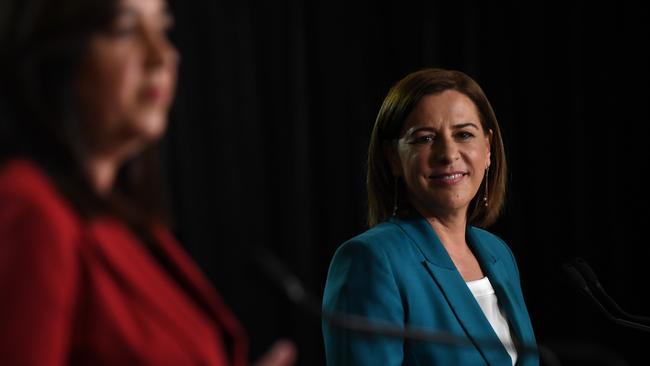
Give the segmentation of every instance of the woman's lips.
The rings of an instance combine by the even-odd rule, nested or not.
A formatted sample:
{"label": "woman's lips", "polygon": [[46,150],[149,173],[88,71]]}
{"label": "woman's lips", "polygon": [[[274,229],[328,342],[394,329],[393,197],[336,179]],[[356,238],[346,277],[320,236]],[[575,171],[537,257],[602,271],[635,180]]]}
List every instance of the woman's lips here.
{"label": "woman's lips", "polygon": [[166,102],[168,98],[168,93],[165,88],[161,87],[146,87],[141,90],[140,95],[144,101],[153,103],[157,103]]}
{"label": "woman's lips", "polygon": [[435,175],[428,176],[430,180],[438,184],[451,185],[455,184],[463,180],[467,173],[463,172],[456,172],[452,173]]}

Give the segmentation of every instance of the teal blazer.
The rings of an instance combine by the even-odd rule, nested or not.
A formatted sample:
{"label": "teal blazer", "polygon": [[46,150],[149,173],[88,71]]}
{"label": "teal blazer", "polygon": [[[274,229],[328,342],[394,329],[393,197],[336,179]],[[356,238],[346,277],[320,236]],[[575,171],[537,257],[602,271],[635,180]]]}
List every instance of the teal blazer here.
{"label": "teal blazer", "polygon": [[[469,338],[475,345],[461,347],[357,333],[332,326],[327,321],[322,322],[327,364],[331,366],[348,365],[362,366],[393,365],[480,365],[506,366],[513,364],[505,348],[499,345],[499,339],[429,223],[422,217],[409,219],[392,219],[376,226],[343,244],[336,252],[331,263],[324,292],[323,311],[330,314],[336,313],[355,314],[380,322],[432,331],[444,332]],[[518,269],[512,252],[500,238],[479,228],[467,226],[468,243],[495,290],[500,307],[504,310],[515,343],[535,347],[536,341],[521,289]],[[524,353],[519,349],[517,365],[528,366],[539,365],[539,358],[533,353]]]}

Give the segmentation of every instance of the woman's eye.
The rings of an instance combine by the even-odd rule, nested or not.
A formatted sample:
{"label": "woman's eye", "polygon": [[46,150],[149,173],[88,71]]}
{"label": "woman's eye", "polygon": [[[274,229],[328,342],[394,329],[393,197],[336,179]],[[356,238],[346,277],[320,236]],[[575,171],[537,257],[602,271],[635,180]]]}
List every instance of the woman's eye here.
{"label": "woman's eye", "polygon": [[457,134],[457,135],[460,139],[465,140],[473,137],[475,136],[471,133],[466,131],[462,131]]}
{"label": "woman's eye", "polygon": [[121,37],[128,37],[137,33],[138,31],[138,26],[137,15],[133,11],[126,9],[128,10],[119,10],[108,29],[110,35],[120,38]]}
{"label": "woman's eye", "polygon": [[423,135],[425,136],[414,137],[412,141],[413,144],[427,144],[433,142],[434,138],[434,136],[430,135]]}
{"label": "woman's eye", "polygon": [[108,33],[112,36],[118,38],[125,38],[137,34],[138,30],[138,26],[135,22],[129,21],[117,21],[108,29]]}
{"label": "woman's eye", "polygon": [[111,34],[116,37],[127,37],[132,35],[136,33],[137,31],[136,27],[117,27],[111,30]]}

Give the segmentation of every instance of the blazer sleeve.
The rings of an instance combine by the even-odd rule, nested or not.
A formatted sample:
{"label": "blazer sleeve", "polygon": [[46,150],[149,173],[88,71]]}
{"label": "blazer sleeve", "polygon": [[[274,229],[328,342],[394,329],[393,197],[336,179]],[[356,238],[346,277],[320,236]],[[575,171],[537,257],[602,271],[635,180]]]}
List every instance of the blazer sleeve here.
{"label": "blazer sleeve", "polygon": [[66,357],[72,320],[75,286],[78,268],[75,262],[71,227],[57,213],[50,202],[40,202],[32,198],[0,191],[0,358],[3,364],[12,365],[62,365],[67,362]]}
{"label": "blazer sleeve", "polygon": [[[331,263],[326,284],[323,302],[323,311],[327,314],[352,314],[364,317],[379,324],[404,325],[404,310],[395,277],[386,255],[380,248],[359,240],[346,242],[336,253]],[[363,334],[331,325],[325,320],[323,324],[323,332],[327,365],[332,366],[355,365],[359,366],[372,365],[401,365],[404,359],[402,339],[388,338],[383,336]]]}

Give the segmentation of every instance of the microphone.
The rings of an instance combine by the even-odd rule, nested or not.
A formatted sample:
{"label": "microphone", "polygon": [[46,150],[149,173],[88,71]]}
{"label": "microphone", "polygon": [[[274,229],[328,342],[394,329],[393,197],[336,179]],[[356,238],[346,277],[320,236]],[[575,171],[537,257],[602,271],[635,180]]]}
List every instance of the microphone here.
{"label": "microphone", "polygon": [[595,288],[608,303],[621,314],[630,319],[645,323],[650,322],[650,317],[641,316],[630,314],[624,310],[610,297],[601,284],[592,268],[587,263],[584,259],[578,257],[574,259],[573,263],[574,263],[576,268],[581,272],[589,287],[593,289]]}
{"label": "microphone", "polygon": [[606,317],[615,323],[621,325],[648,332],[650,332],[650,326],[633,322],[616,317],[609,312],[597,298],[594,294],[581,273],[570,263],[565,263],[562,267],[574,286],[580,289],[580,291],[588,297]]}
{"label": "microphone", "polygon": [[[465,336],[439,331],[432,331],[413,327],[397,325],[391,323],[368,319],[362,316],[351,314],[322,312],[321,307],[321,302],[306,291],[298,278],[294,275],[272,254],[266,248],[257,247],[253,256],[256,261],[275,283],[280,286],[291,301],[335,327],[365,334],[429,342],[450,346],[457,346],[474,347],[475,343]],[[558,359],[553,352],[541,345],[533,346],[524,344],[516,346],[517,352],[529,354],[536,354],[550,366],[561,365]],[[477,340],[478,343],[492,347],[505,347],[501,341],[487,340]]]}

